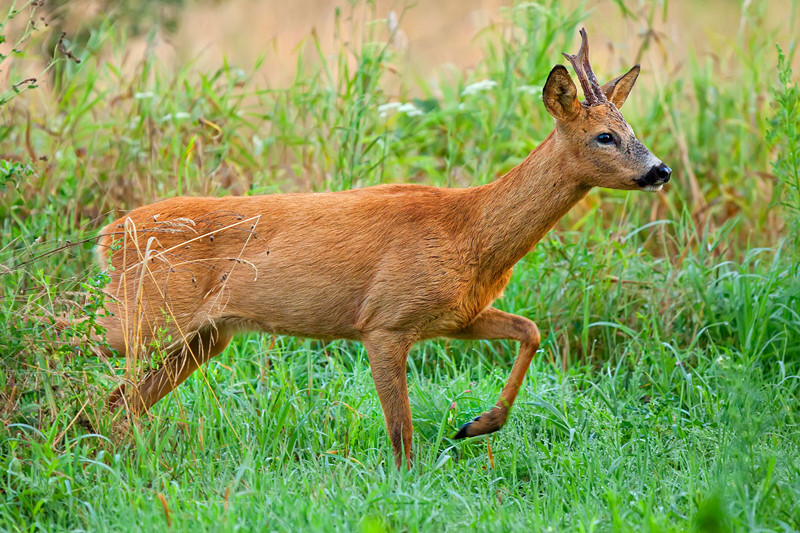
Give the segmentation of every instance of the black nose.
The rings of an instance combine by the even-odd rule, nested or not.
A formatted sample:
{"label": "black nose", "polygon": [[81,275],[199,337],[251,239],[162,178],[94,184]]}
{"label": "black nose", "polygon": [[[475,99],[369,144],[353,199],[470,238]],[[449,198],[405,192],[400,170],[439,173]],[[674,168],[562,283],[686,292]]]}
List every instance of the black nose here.
{"label": "black nose", "polygon": [[662,162],[662,163],[653,169],[653,172],[660,183],[665,183],[669,181],[671,173],[671,168],[666,165]]}

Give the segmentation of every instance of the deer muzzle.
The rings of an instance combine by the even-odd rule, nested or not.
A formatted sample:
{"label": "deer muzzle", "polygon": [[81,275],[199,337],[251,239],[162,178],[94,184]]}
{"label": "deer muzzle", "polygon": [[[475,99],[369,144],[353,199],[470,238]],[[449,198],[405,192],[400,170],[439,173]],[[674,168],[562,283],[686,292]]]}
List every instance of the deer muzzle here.
{"label": "deer muzzle", "polygon": [[659,163],[650,168],[643,176],[635,181],[642,189],[655,191],[660,190],[662,186],[670,180],[672,169],[662,162]]}

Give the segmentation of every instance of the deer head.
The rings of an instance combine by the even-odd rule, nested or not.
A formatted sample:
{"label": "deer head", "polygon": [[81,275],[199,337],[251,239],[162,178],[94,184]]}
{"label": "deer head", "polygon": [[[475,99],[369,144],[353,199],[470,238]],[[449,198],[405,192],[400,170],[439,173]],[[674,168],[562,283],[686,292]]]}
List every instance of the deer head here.
{"label": "deer head", "polygon": [[563,54],[572,65],[580,82],[585,98],[581,103],[577,98],[577,90],[566,68],[561,65],[555,66],[550,73],[543,89],[543,99],[546,109],[556,120],[555,139],[569,155],[568,163],[575,175],[582,176],[587,186],[617,189],[637,189],[657,191],[670,179],[671,169],[655,156],[639,141],[619,110],[627,98],[639,74],[640,68],[638,64],[626,73],[600,86],[591,68],[586,31],[581,28],[582,45],[577,55]]}

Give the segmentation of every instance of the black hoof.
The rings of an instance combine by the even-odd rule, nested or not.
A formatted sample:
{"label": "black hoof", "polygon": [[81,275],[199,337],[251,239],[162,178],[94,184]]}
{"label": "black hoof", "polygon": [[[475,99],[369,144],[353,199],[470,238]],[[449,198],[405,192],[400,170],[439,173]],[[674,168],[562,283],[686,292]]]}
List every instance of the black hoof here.
{"label": "black hoof", "polygon": [[479,416],[475,418],[474,417],[473,421],[468,422],[461,426],[459,430],[453,438],[455,440],[463,439],[469,437],[468,433],[468,429],[472,423],[479,420],[481,416]]}
{"label": "black hoof", "polygon": [[472,423],[473,422],[468,422],[461,426],[461,427],[452,439],[457,440],[463,439],[468,437],[468,429]]}

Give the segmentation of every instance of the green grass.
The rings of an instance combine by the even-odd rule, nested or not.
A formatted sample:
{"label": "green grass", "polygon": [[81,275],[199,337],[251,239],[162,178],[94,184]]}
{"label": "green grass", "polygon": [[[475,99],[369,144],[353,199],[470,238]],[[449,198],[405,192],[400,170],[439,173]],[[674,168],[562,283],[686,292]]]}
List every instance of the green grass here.
{"label": "green grass", "polygon": [[[438,341],[421,344],[410,353],[409,378],[415,433],[413,469],[396,472],[364,350],[359,344],[245,334],[126,433],[103,413],[101,403],[125,364],[74,353],[51,330],[52,315],[98,316],[102,278],[91,257],[92,237],[103,224],[129,208],[176,194],[256,194],[290,190],[331,190],[397,181],[463,186],[488,182],[520,161],[551,128],[537,91],[562,50],[574,50],[585,9],[569,10],[555,2],[505,10],[505,25],[483,32],[484,58],[473,72],[449,72],[436,81],[388,74],[404,65],[377,23],[329,59],[311,35],[298,55],[298,75],[288,88],[266,88],[228,64],[213,72],[198,72],[191,63],[173,72],[148,56],[131,71],[121,66],[128,37],[124,20],[98,22],[70,47],[80,64],[56,54],[56,86],[33,88],[0,106],[0,188],[0,422],[0,530],[258,530],[429,531],[474,529],[492,531],[792,531],[800,529],[800,250],[791,228],[797,221],[798,94],[785,61],[778,76],[777,32],[758,17],[763,1],[744,9],[742,28],[716,62],[697,56],[667,77],[646,72],[623,110],[644,143],[675,169],[674,183],[664,196],[596,190],[519,264],[499,307],[535,319],[545,336],[506,428],[488,438],[449,440],[459,425],[495,403],[513,362],[515,343]],[[388,102],[412,103],[422,114],[380,108]],[[464,88],[485,78],[497,84],[477,93]],[[620,18],[636,10],[618,1]]]}

